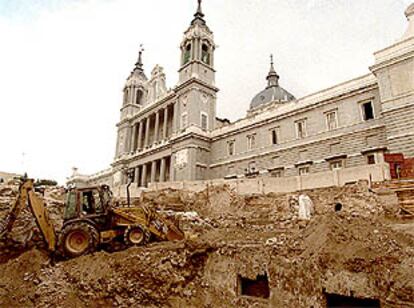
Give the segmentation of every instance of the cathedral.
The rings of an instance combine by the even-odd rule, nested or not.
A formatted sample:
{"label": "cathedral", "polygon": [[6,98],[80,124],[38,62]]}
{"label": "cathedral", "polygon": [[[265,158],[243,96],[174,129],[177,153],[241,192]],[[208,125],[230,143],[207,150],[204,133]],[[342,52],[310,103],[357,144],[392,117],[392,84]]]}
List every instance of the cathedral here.
{"label": "cathedral", "polygon": [[306,96],[298,98],[282,87],[272,59],[263,90],[253,96],[246,117],[233,122],[221,119],[216,114],[217,94],[219,90],[215,82],[215,43],[213,33],[208,25],[199,0],[197,9],[180,45],[181,52],[178,84],[170,90],[166,86],[166,79],[162,66],[155,66],[149,76],[144,70],[142,50],[125,84],[117,131],[116,154],[110,168],[90,176],[81,176],[76,171],[70,180],[98,184],[106,183],[116,188],[131,181],[136,188],[143,188],[155,183],[169,183],[187,181],[232,180],[262,177],[279,178],[284,184],[295,178],[315,179],[318,174],[334,174],[338,182],[344,183],[358,180],[367,174],[375,180],[383,180],[402,175],[402,170],[410,176],[409,163],[414,154],[414,62],[414,4],[410,5],[405,12],[408,22],[408,30],[395,44],[374,53],[375,64],[370,67],[370,73]]}

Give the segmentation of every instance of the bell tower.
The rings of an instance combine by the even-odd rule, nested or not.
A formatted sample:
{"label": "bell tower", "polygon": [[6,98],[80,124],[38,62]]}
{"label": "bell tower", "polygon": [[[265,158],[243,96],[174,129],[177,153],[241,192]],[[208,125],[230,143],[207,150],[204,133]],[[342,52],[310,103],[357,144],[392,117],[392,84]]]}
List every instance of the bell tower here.
{"label": "bell tower", "polygon": [[181,45],[181,65],[179,71],[179,82],[175,89],[178,97],[177,112],[180,116],[176,123],[179,131],[185,131],[192,126],[200,129],[205,132],[213,130],[215,125],[216,109],[216,94],[218,90],[215,86],[214,53],[216,46],[214,42],[213,32],[209,29],[204,18],[201,5],[201,0],[198,0],[198,7],[189,27],[185,33]]}
{"label": "bell tower", "polygon": [[119,123],[117,124],[118,130],[116,153],[116,158],[130,152],[132,148],[131,139],[132,130],[130,118],[135,115],[143,106],[147,98],[147,87],[146,85],[148,80],[144,72],[142,58],[143,49],[141,45],[138,55],[138,59],[133,70],[128,77],[123,90],[123,100],[121,110],[120,108],[121,114]]}
{"label": "bell tower", "polygon": [[174,89],[176,96],[176,102],[174,106],[176,132],[180,137],[173,146],[174,180],[203,180],[207,178],[207,171],[209,147],[209,132],[215,129],[216,119],[216,95],[219,89],[215,87],[214,53],[216,46],[214,42],[213,33],[206,24],[200,0],[198,0],[198,7],[189,27],[184,33],[184,37],[180,46],[181,53],[178,85]]}
{"label": "bell tower", "polygon": [[184,34],[183,40],[180,46],[181,50],[181,65],[179,71],[179,82],[180,84],[185,82],[192,78],[197,78],[210,85],[214,85],[215,81],[214,58],[214,53],[216,46],[214,43],[214,37],[212,32],[207,25],[202,11],[201,0],[198,0],[198,7],[190,26]]}

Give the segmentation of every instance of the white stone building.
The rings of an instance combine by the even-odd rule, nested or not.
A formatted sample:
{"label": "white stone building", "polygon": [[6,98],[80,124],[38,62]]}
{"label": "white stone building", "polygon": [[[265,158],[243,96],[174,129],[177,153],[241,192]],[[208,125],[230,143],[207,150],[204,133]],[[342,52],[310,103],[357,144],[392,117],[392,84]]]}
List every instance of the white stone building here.
{"label": "white stone building", "polygon": [[[144,72],[141,51],[138,60],[125,85],[120,121],[117,125],[118,133],[115,158],[110,169],[82,179],[90,183],[108,183],[115,187],[127,183],[127,174],[131,175],[135,187],[147,187],[149,183],[211,180],[216,179],[236,179],[259,176],[281,178],[288,184],[289,179],[331,171],[343,170],[343,176],[349,181],[361,179],[361,174],[371,174],[374,180],[389,179],[389,166],[384,159],[385,153],[400,153],[407,157],[414,157],[414,51],[414,3],[407,8],[408,29],[396,44],[374,53],[375,63],[370,69],[371,73],[301,98],[296,98],[280,86],[279,78],[272,61],[265,89],[254,96],[246,117],[233,123],[216,117],[216,94],[219,90],[215,83],[214,54],[216,47],[213,34],[207,25],[199,3],[198,9],[182,40],[179,76],[179,83],[172,89],[167,89],[163,69],[158,65],[153,69],[149,78]],[[70,181],[75,182],[80,178],[77,174]],[[344,179],[337,178],[336,182],[343,183]]]}

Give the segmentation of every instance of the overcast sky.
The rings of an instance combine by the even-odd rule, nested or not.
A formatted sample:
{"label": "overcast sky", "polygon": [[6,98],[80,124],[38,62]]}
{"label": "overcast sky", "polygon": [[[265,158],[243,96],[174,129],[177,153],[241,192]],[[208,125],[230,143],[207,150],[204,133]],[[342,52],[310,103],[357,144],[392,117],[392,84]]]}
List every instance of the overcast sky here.
{"label": "overcast sky", "polygon": [[[71,173],[71,167],[77,166],[82,173],[91,173],[109,167],[115,153],[116,131],[115,123],[119,120],[123,85],[136,60],[140,43],[145,45],[144,64],[147,76],[157,62],[166,69],[168,87],[173,87],[178,80],[179,54],[178,47],[196,9],[196,0],[0,0],[0,171],[17,172],[27,171],[31,177],[53,178],[63,182]],[[219,46],[215,58],[217,85],[220,89],[217,105],[218,116],[235,120],[245,115],[252,97],[265,87],[265,78],[269,68],[269,55],[274,52],[276,69],[281,77],[280,84],[296,96],[300,97],[369,72],[368,67],[374,63],[373,52],[390,45],[401,37],[408,25],[403,12],[413,0],[203,0],[203,8],[207,23],[214,32],[216,42]]]}

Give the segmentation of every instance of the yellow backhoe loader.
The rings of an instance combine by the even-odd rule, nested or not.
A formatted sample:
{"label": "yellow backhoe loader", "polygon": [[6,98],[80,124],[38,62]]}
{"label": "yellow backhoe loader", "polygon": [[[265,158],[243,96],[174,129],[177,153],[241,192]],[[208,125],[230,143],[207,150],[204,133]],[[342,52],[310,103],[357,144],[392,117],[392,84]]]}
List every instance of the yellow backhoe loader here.
{"label": "yellow backhoe loader", "polygon": [[130,207],[128,197],[128,207],[114,207],[112,195],[109,187],[105,185],[83,188],[75,188],[69,189],[66,195],[63,226],[60,232],[56,232],[49,218],[48,212],[42,199],[35,192],[32,179],[23,179],[19,189],[18,196],[10,212],[3,223],[0,223],[0,239],[13,229],[13,225],[22,209],[28,204],[35,218],[37,225],[41,232],[47,245],[48,250],[53,253],[57,252],[63,256],[69,258],[77,257],[94,251],[105,243],[109,243],[117,239],[128,245],[142,245],[154,238],[161,240],[184,240],[184,234],[174,223],[163,217],[158,213],[144,206]]}

